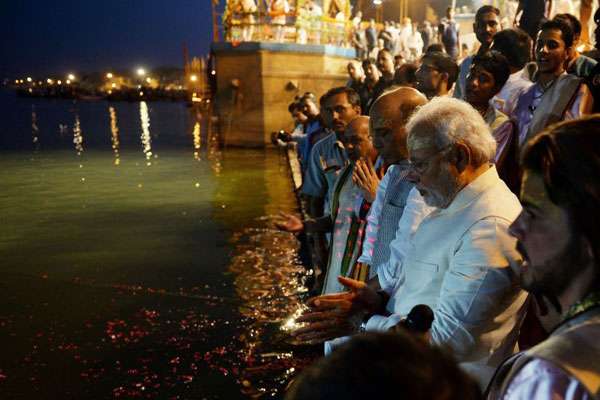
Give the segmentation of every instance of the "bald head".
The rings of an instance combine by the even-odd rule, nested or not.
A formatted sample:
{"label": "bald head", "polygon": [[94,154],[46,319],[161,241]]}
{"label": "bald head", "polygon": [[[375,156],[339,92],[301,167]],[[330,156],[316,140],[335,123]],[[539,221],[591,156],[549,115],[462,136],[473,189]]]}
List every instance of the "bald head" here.
{"label": "bald head", "polygon": [[376,151],[373,146],[369,136],[369,117],[365,116],[359,116],[352,120],[347,126],[344,137],[344,144],[349,158],[353,161],[363,158],[368,158],[374,161],[377,155]]}
{"label": "bald head", "polygon": [[401,87],[385,93],[375,101],[370,110],[370,132],[374,142],[375,147],[387,165],[398,163],[400,161],[408,158],[406,139],[407,134],[405,126],[409,118],[418,107],[427,103],[427,98],[421,93],[414,88],[406,87]]}

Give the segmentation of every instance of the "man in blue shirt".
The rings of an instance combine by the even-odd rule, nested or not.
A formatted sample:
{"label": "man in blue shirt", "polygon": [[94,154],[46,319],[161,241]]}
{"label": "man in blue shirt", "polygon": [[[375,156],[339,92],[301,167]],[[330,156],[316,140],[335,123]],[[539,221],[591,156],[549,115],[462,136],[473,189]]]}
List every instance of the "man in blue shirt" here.
{"label": "man in blue shirt", "polygon": [[[347,124],[355,118],[361,115],[360,97],[353,89],[345,87],[337,87],[329,90],[320,100],[322,115],[325,125],[334,131],[314,145],[308,158],[307,169],[303,178],[302,194],[308,197],[309,209],[309,215],[314,218],[323,217],[324,210],[328,204],[335,180],[348,161],[348,157],[344,148],[342,140]],[[328,245],[324,234],[318,233],[313,236],[316,269],[323,269],[327,264]]]}

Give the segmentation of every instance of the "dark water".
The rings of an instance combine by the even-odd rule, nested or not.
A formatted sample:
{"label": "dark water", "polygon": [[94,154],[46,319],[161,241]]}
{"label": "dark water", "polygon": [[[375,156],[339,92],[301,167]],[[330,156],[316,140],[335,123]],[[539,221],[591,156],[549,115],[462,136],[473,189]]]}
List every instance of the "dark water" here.
{"label": "dark water", "polygon": [[22,99],[0,90],[0,105],[3,117],[0,123],[0,294],[0,391],[2,399],[59,398],[192,398],[196,399],[280,397],[291,377],[318,353],[314,348],[299,348],[289,344],[284,324],[300,306],[307,271],[297,261],[297,243],[293,236],[272,230],[272,218],[279,210],[292,211],[296,206],[285,160],[277,151],[221,149],[209,116],[175,103],[74,103],[70,101]]}

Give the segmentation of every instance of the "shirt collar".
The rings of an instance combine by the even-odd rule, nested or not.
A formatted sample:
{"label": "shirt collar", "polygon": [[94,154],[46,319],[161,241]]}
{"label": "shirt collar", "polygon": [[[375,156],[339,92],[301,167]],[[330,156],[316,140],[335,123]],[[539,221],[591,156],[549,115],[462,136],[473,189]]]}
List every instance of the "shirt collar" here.
{"label": "shirt collar", "polygon": [[445,209],[440,210],[440,213],[453,213],[467,206],[498,182],[499,178],[496,168],[493,164],[491,167],[462,189],[456,196],[450,205]]}

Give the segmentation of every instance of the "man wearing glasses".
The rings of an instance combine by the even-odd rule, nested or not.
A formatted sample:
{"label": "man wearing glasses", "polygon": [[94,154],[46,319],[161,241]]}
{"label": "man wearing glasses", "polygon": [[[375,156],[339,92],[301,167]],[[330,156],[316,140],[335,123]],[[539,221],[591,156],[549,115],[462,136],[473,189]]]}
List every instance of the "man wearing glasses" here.
{"label": "man wearing glasses", "polygon": [[[309,326],[300,330],[306,340],[312,327],[314,337],[322,338],[319,334],[328,323],[347,327],[346,335],[360,330],[379,331],[398,328],[414,306],[424,304],[433,309],[434,319],[429,333],[432,343],[450,347],[464,370],[468,372],[485,388],[495,369],[504,358],[513,354],[527,294],[518,288],[518,278],[509,266],[519,259],[514,240],[508,233],[508,227],[521,211],[519,201],[499,177],[491,161],[495,154],[496,145],[489,128],[479,113],[466,103],[452,98],[437,98],[420,108],[407,124],[410,178],[428,205],[437,208],[425,218],[412,236],[401,266],[391,283],[380,281],[383,291],[378,291],[362,283],[340,277],[340,282],[352,290],[341,295],[318,298],[311,303],[317,305],[316,310],[299,319],[310,322]],[[332,310],[347,309],[345,320],[337,313],[332,319]]]}
{"label": "man wearing glasses", "polygon": [[416,73],[417,83],[417,89],[422,93],[426,95],[428,99],[435,97],[448,95],[457,79],[459,70],[456,62],[451,57],[444,53],[435,51],[426,54],[422,57],[421,64]]}

